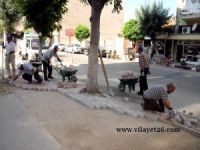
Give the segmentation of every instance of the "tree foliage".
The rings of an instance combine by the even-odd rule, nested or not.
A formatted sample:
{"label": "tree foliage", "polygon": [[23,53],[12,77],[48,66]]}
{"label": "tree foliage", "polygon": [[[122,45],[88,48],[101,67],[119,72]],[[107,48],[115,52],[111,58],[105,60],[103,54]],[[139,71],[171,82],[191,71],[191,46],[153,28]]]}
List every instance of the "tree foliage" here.
{"label": "tree foliage", "polygon": [[16,4],[16,1],[14,0],[0,0],[0,16],[1,24],[3,28],[6,32],[11,32],[15,31],[15,28],[16,22],[17,24],[21,17],[21,16]]}
{"label": "tree foliage", "polygon": [[82,24],[78,25],[75,29],[75,35],[77,39],[81,42],[85,39],[86,39],[90,36],[90,32],[88,27],[84,25],[80,25]]}
{"label": "tree foliage", "polygon": [[111,4],[112,5],[113,3],[113,12],[118,12],[118,13],[122,10],[122,6],[121,3],[122,5],[122,0],[98,0],[100,1],[92,0],[79,0],[82,2],[86,4],[92,6],[90,7],[99,8],[102,10],[105,5]]}
{"label": "tree foliage", "polygon": [[0,22],[0,35],[3,35],[3,23],[1,19]]}
{"label": "tree foliage", "polygon": [[140,24],[135,20],[132,19],[127,22],[125,24],[122,31],[123,32],[123,36],[131,41],[136,41],[143,38],[143,35],[140,28]]}
{"label": "tree foliage", "polygon": [[61,24],[60,26],[59,22],[62,18],[62,14],[63,14],[68,11],[67,10],[66,3],[67,5],[68,0],[16,0],[19,7],[22,13],[25,17],[25,27],[28,28],[32,28],[39,34],[43,37],[52,37],[52,35],[53,31],[62,29],[61,28]]}
{"label": "tree foliage", "polygon": [[141,24],[141,28],[145,35],[150,36],[153,42],[156,38],[157,33],[158,33],[162,31],[162,26],[167,23],[167,22],[171,17],[171,15],[169,15],[169,9],[165,9],[163,6],[163,2],[161,1],[157,2],[155,2],[151,5],[149,5],[141,6],[139,10],[136,10],[137,17],[140,24]]}

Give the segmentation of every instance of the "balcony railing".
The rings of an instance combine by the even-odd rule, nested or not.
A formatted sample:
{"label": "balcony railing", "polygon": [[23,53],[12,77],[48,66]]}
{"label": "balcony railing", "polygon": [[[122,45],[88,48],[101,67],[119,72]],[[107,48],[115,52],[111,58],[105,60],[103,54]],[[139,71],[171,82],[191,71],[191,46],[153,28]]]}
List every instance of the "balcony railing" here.
{"label": "balcony railing", "polygon": [[200,19],[200,11],[199,13],[195,12],[197,13],[186,12],[188,13],[184,12],[181,12],[180,17],[183,19]]}

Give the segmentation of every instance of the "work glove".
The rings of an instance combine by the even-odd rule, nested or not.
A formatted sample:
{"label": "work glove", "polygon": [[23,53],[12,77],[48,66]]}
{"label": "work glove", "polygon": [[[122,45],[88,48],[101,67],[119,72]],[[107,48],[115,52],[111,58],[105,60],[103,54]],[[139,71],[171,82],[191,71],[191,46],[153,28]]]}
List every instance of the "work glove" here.
{"label": "work glove", "polygon": [[170,111],[169,109],[169,115],[173,117],[177,115],[177,112],[175,110],[171,109]]}

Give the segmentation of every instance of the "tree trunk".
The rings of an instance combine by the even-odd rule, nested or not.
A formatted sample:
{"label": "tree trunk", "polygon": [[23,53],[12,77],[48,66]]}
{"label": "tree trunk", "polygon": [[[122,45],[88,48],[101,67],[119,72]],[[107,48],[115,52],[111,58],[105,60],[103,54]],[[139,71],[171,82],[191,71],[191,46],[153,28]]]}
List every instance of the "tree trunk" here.
{"label": "tree trunk", "polygon": [[99,42],[100,34],[100,21],[101,9],[94,9],[92,6],[91,8],[92,14],[90,19],[91,23],[91,30],[90,47],[88,53],[88,78],[86,87],[86,91],[89,93],[95,93],[99,91],[98,88],[98,53]]}
{"label": "tree trunk", "polygon": [[38,55],[39,53],[38,57],[39,55],[38,61],[41,61],[42,59],[42,43],[43,39],[42,36],[39,36],[39,51]]}
{"label": "tree trunk", "polygon": [[[2,46],[2,80],[4,80],[4,61],[5,63],[4,56],[4,48]],[[7,40],[6,39],[6,31],[4,29],[3,34],[3,38],[4,42],[3,40],[4,43],[2,44],[5,44]]]}

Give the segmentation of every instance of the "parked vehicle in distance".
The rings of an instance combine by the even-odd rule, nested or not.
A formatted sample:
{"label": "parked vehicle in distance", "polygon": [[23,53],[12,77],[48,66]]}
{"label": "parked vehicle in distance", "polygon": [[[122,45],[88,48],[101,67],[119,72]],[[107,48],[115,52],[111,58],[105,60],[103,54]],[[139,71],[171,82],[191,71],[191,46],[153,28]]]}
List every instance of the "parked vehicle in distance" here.
{"label": "parked vehicle in distance", "polygon": [[64,52],[66,51],[67,47],[67,45],[62,43],[56,43],[50,46],[52,47],[49,48],[53,48],[54,46],[58,46],[58,50]]}
{"label": "parked vehicle in distance", "polygon": [[107,51],[105,50],[100,50],[101,56],[105,58],[107,57]]}
{"label": "parked vehicle in distance", "polygon": [[82,51],[81,46],[78,44],[73,44],[69,46],[65,49],[65,52],[72,53],[81,53]]}
{"label": "parked vehicle in distance", "polygon": [[[23,60],[27,60],[25,59],[32,60],[36,60],[34,61],[38,60],[39,48],[39,38],[38,34],[34,33],[26,33],[24,34],[22,39],[17,39],[17,49],[19,49],[19,53]],[[49,49],[49,42],[48,40],[44,40],[43,42],[42,40],[42,53],[43,53]]]}
{"label": "parked vehicle in distance", "polygon": [[60,43],[56,45],[58,46],[58,48],[60,51],[65,52],[67,48],[67,45],[65,44]]}
{"label": "parked vehicle in distance", "polygon": [[[100,52],[102,57],[106,58],[107,56],[107,52],[104,48],[103,50],[100,46]],[[90,48],[87,48],[84,50],[84,54],[87,55],[88,55],[88,49]],[[99,55],[98,56],[99,58]]]}
{"label": "parked vehicle in distance", "polygon": [[193,68],[193,67],[197,69],[195,70],[200,70],[200,55],[193,56],[191,55],[187,55],[186,58],[185,64],[189,67]]}

